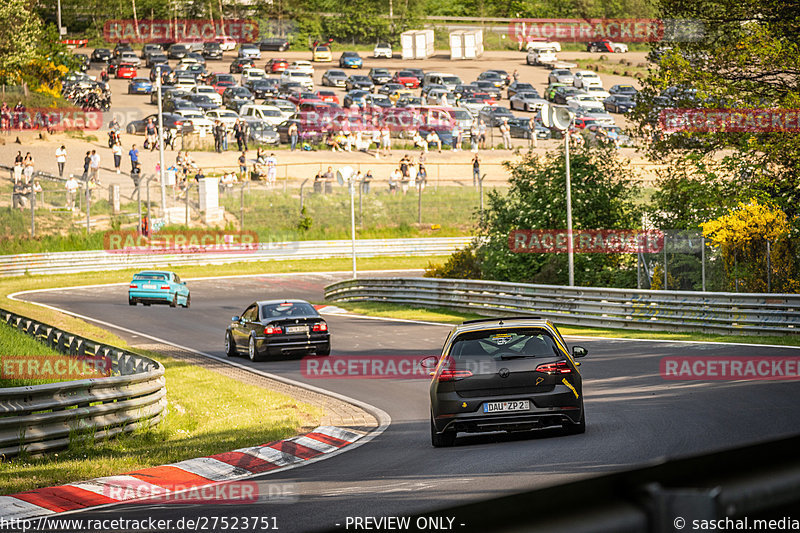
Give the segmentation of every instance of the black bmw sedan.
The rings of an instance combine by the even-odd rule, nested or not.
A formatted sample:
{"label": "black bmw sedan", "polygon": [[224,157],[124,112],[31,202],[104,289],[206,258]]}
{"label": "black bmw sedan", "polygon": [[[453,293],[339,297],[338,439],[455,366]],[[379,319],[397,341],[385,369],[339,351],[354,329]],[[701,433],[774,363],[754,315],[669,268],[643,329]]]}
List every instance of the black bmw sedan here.
{"label": "black bmw sedan", "polygon": [[260,361],[267,357],[306,353],[318,355],[330,355],[330,335],[327,324],[312,305],[302,300],[270,300],[254,302],[245,309],[241,316],[232,316],[232,322],[227,328],[225,338],[225,348],[227,356],[232,357],[245,352],[252,361]]}
{"label": "black bmw sedan", "polygon": [[587,354],[586,348],[575,345],[570,353],[562,336],[549,320],[530,318],[496,318],[468,321],[455,327],[447,339],[437,364],[433,361],[424,361],[428,367],[436,364],[430,388],[431,412],[431,436],[433,447],[453,445],[458,432],[518,431],[559,426],[568,434],[583,433],[585,429],[582,382],[576,359]]}

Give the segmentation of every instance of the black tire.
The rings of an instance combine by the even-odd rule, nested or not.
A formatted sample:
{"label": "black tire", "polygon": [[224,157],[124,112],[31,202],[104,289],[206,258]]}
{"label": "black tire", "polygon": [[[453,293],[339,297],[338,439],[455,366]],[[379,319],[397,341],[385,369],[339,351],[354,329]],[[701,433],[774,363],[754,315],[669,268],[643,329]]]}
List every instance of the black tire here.
{"label": "black tire", "polygon": [[143,306],[148,307],[152,304],[149,303],[143,303]]}
{"label": "black tire", "polygon": [[137,304],[136,300],[134,299],[129,299],[128,302],[130,306],[136,306]]}
{"label": "black tire", "polygon": [[430,426],[431,430],[431,442],[433,447],[449,447],[454,445],[456,437],[456,432],[450,431],[442,433],[438,433],[433,422],[433,417],[431,416]]}
{"label": "black tire", "polygon": [[248,342],[248,354],[250,361],[257,362],[262,360],[263,356],[258,352],[253,335],[250,335]]}
{"label": "black tire", "polygon": [[177,293],[175,293],[173,298],[171,302],[170,301],[169,306],[173,308],[177,307]]}
{"label": "black tire", "polygon": [[230,332],[226,332],[225,347],[225,352],[228,357],[234,357],[238,354],[235,342]]}
{"label": "black tire", "polygon": [[573,435],[582,434],[586,432],[585,412],[583,402],[581,399],[581,415],[578,424],[567,423],[564,427],[564,435]]}
{"label": "black tire", "polygon": [[126,133],[131,134],[135,134],[135,129],[133,125],[134,124],[129,124],[126,128]]}
{"label": "black tire", "polygon": [[185,304],[182,306],[187,309],[190,307],[191,300],[191,296],[188,293]]}
{"label": "black tire", "polygon": [[324,348],[318,349],[315,351],[316,355],[321,356],[329,356],[331,348],[330,347],[330,342],[323,347]]}

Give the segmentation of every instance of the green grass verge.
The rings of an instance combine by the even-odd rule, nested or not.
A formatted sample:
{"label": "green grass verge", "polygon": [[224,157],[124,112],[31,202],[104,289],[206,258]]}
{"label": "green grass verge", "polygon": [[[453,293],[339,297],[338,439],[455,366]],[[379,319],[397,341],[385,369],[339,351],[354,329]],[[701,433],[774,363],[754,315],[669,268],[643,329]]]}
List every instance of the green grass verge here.
{"label": "green grass verge", "polygon": [[165,419],[155,428],[137,429],[133,433],[97,443],[77,441],[68,449],[40,457],[20,457],[0,463],[0,495],[105,476],[121,474],[130,471],[233,450],[238,448],[257,445],[293,436],[303,429],[315,426],[322,415],[319,409],[296,401],[288,396],[243,383],[215,372],[153,353],[142,352],[164,363],[168,394],[168,402]]}
{"label": "green grass verge", "polygon": [[[800,346],[800,336],[775,336],[719,335],[699,333],[676,333],[627,329],[618,329],[583,327],[559,325],[556,319],[555,323],[563,335],[578,336],[605,337],[636,339],[650,339],[684,341],[701,341],[731,343],[743,343]],[[445,308],[425,308],[373,302],[335,302],[335,305],[358,314],[410,320],[419,320],[454,324],[458,324],[465,320],[480,318],[487,318],[482,315],[458,312]]]}

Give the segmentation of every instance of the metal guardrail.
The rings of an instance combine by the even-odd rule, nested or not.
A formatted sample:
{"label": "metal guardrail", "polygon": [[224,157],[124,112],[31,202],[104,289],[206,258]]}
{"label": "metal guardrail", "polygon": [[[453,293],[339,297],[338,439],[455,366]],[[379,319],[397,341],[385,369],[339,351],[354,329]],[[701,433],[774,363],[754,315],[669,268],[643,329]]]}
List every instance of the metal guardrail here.
{"label": "metal guardrail", "polygon": [[16,455],[23,451],[34,454],[67,447],[71,438],[85,438],[104,439],[145,426],[152,426],[160,422],[166,403],[166,390],[163,366],[158,361],[111,346],[99,343],[5,310],[0,309],[0,320],[66,354],[74,356],[91,356],[111,362],[111,375],[106,377],[0,389],[0,457]]}
{"label": "metal guardrail", "polygon": [[[110,252],[101,250],[69,252],[22,254],[0,256],[0,277],[34,274],[72,273],[103,270],[118,270],[136,268],[154,268],[166,266],[197,265],[215,265],[240,262],[250,262],[295,259],[312,259],[348,257],[352,254],[351,241],[308,241],[260,243],[257,251],[198,252],[169,254]],[[470,237],[391,239],[365,239],[356,241],[356,253],[358,257],[448,255],[472,242]]]}
{"label": "metal guardrail", "polygon": [[548,318],[559,324],[571,325],[668,331],[697,331],[728,334],[800,334],[800,294],[760,294],[664,291],[540,285],[488,281],[424,278],[371,278],[350,280],[334,283],[325,288],[325,299],[332,301],[373,301],[429,307],[443,307],[490,316],[528,315]]}

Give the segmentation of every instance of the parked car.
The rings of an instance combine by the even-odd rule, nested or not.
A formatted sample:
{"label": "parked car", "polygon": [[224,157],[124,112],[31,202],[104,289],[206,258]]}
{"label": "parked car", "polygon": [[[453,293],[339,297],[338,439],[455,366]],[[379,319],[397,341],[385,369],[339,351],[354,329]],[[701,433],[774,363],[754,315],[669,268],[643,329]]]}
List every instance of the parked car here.
{"label": "parked car", "polygon": [[251,68],[255,66],[253,60],[249,58],[236,58],[231,64],[228,71],[232,74],[240,73],[246,68]]}
{"label": "parked car", "polygon": [[[195,104],[201,111],[206,112],[210,110],[216,109],[221,107],[221,103],[212,98],[210,95],[204,94],[192,93],[188,98],[188,100]],[[215,91],[213,95],[219,96]]]}
{"label": "parked car", "polygon": [[250,125],[260,123],[276,126],[282,122],[284,118],[281,112],[277,107],[264,105],[250,104],[246,104],[241,106],[239,113],[240,118],[245,121]]}
{"label": "parked car", "polygon": [[132,52],[134,51],[130,43],[121,42],[116,44],[113,50],[113,58],[119,58],[122,52]]}
{"label": "parked car", "polygon": [[560,86],[555,88],[551,101],[557,104],[563,105],[567,105],[567,99],[581,92],[578,88],[571,86]]}
{"label": "parked car", "polygon": [[168,49],[167,54],[169,59],[182,59],[191,51],[188,46],[184,44],[180,44],[176,43],[171,45]]}
{"label": "parked car", "polygon": [[92,52],[91,57],[91,61],[95,62],[99,62],[106,63],[110,62],[113,57],[111,50],[107,48],[97,48]]}
{"label": "parked car", "polygon": [[194,131],[205,132],[205,135],[212,135],[214,123],[204,115],[203,111],[196,109],[180,109],[174,112],[187,120],[192,124]]}
{"label": "parked car", "polygon": [[416,75],[416,73],[409,69],[405,69],[396,72],[391,81],[399,84],[409,88],[415,89],[419,87],[421,79]]}
{"label": "parked car", "polygon": [[604,107],[602,102],[593,96],[582,91],[573,95],[572,95],[565,100],[566,105],[572,108],[588,108],[603,109]]}
{"label": "parked car", "polygon": [[150,67],[157,65],[168,65],[168,58],[166,54],[162,52],[157,52],[148,55],[145,59],[145,66]]}
{"label": "parked car", "polygon": [[339,61],[339,68],[362,68],[363,61],[358,52],[346,51],[341,54]]}
{"label": "parked car", "polygon": [[507,108],[500,106],[486,106],[479,111],[479,118],[485,122],[489,127],[498,127],[502,124],[504,119],[509,120],[514,118],[514,116]]}
{"label": "parked car", "polygon": [[135,52],[129,51],[123,51],[119,57],[120,63],[126,63],[138,68],[141,64],[141,60],[136,54]]}
{"label": "parked car", "polygon": [[226,88],[236,86],[236,81],[234,75],[227,73],[214,73],[209,76],[207,81],[208,85],[212,86],[218,94],[222,95],[222,94]]}
{"label": "parked car", "polygon": [[205,113],[206,117],[213,122],[220,121],[225,126],[228,131],[232,130],[236,122],[239,118],[239,115],[233,110],[219,108],[210,110]]}
{"label": "parked car", "polygon": [[373,50],[373,58],[384,58],[391,59],[393,54],[392,48],[390,44],[386,43],[377,43]]}
{"label": "parked car", "polygon": [[624,43],[613,42],[607,39],[602,39],[602,40],[591,42],[587,44],[587,52],[600,52],[621,53],[628,52],[628,46]]}
{"label": "parked car", "polygon": [[590,85],[582,89],[592,96],[596,98],[601,101],[610,96],[610,93],[602,87],[594,85]]}
{"label": "parked car", "polygon": [[145,59],[150,55],[154,53],[163,53],[163,48],[158,44],[152,43],[148,43],[143,46],[140,57],[143,59]]}
{"label": "parked car", "polygon": [[245,85],[253,94],[256,99],[261,99],[277,95],[279,88],[279,80],[274,78],[263,78],[248,81]]}
{"label": "parked car", "polygon": [[267,38],[261,40],[258,45],[259,51],[272,51],[285,52],[290,48],[290,44],[288,40],[284,38]]}
{"label": "parked car", "polygon": [[128,79],[137,77],[137,70],[135,66],[131,64],[121,63],[117,67],[115,71],[115,77],[118,79]]}
{"label": "parked car", "polygon": [[222,93],[223,104],[228,108],[238,112],[238,111],[242,105],[251,104],[255,101],[252,94],[247,88],[235,86],[233,87],[229,87]]}
{"label": "parked car", "polygon": [[619,94],[623,94],[627,95],[632,96],[638,93],[638,90],[634,86],[627,84],[615,84],[608,90],[611,95]]}
{"label": "parked car", "polygon": [[146,306],[153,304],[166,304],[173,308],[179,305],[189,309],[191,301],[190,292],[185,282],[180,280],[179,276],[173,272],[165,271],[143,271],[134,275],[128,289],[128,304],[134,306],[140,303]]}
{"label": "parked car", "polygon": [[556,54],[554,49],[550,47],[545,47],[541,48],[534,48],[529,50],[526,56],[526,64],[535,66],[549,64],[556,62],[557,60]]}
{"label": "parked car", "polygon": [[537,90],[530,83],[518,82],[512,82],[508,87],[507,92],[507,96],[510,100],[513,96],[518,93],[523,93],[536,94],[537,99],[540,97]]}
{"label": "parked car", "polygon": [[349,91],[355,89],[361,89],[370,92],[374,89],[374,84],[367,75],[355,75],[355,74],[348,77],[345,85],[345,89]]}
{"label": "parked car", "polygon": [[542,106],[548,103],[546,100],[540,98],[538,94],[533,92],[519,92],[510,98],[510,108],[513,110],[520,110],[530,112],[535,112],[542,108]]}
{"label": "parked car", "polygon": [[317,90],[317,94],[321,101],[331,103],[339,104],[340,102],[338,97],[334,91],[328,90]]}
{"label": "parked car", "polygon": [[285,70],[282,75],[280,79],[282,83],[291,81],[292,82],[300,83],[306,90],[313,90],[314,81],[311,75],[305,72],[299,71],[295,71]]}
{"label": "parked car", "polygon": [[286,70],[302,72],[313,76],[314,72],[314,67],[312,63],[308,61],[302,60],[298,60],[292,62],[287,68]]}
{"label": "parked car", "polygon": [[569,69],[553,69],[548,76],[548,83],[559,83],[569,85],[573,85],[575,80],[574,75]]}
{"label": "parked car", "polygon": [[265,70],[267,70],[271,73],[281,73],[285,71],[288,67],[289,63],[286,59],[276,58],[272,58],[265,64]]}
{"label": "parked car", "polygon": [[345,87],[347,79],[347,74],[343,70],[331,69],[325,72],[322,77],[322,86],[341,87]]}
{"label": "parked car", "polygon": [[241,59],[248,59],[257,60],[261,59],[261,52],[259,46],[254,44],[244,43],[240,45],[238,55],[237,57]]}
{"label": "parked car", "polygon": [[265,99],[262,103],[269,106],[275,107],[279,109],[283,115],[285,119],[289,118],[297,112],[297,107],[291,102],[287,100],[278,98],[273,98],[269,99]]}
{"label": "parked car", "polygon": [[636,103],[632,96],[627,94],[614,94],[603,100],[604,108],[607,111],[613,113],[626,113],[635,107]]}
{"label": "parked car", "polygon": [[[191,123],[179,115],[170,113],[162,113],[163,122],[165,130],[172,130],[178,132],[189,133],[193,131]],[[126,133],[131,134],[144,135],[147,123],[152,119],[156,123],[158,123],[158,114],[152,114],[140,120],[136,120],[132,121],[126,125]]]}
{"label": "parked car", "polygon": [[593,85],[602,87],[602,81],[598,75],[598,74],[592,71],[581,70],[574,73],[574,81],[573,85],[578,88],[584,88]]}
{"label": "parked car", "polygon": [[354,105],[362,108],[365,104],[365,96],[370,92],[362,90],[349,90],[346,94],[343,100],[343,107],[351,107]]}
{"label": "parked car", "polygon": [[368,74],[369,77],[375,85],[382,85],[388,83],[392,79],[392,75],[390,73],[388,69],[382,68],[371,68]]}
{"label": "parked car", "polygon": [[151,82],[155,83],[158,76],[160,75],[162,84],[166,83],[170,76],[172,72],[172,68],[168,65],[160,64],[152,66],[149,74],[149,78]]}
{"label": "parked car", "polygon": [[218,43],[223,51],[230,51],[235,49],[237,44],[236,40],[230,37],[226,36],[215,37],[214,42]]}
{"label": "parked car", "polygon": [[389,108],[393,105],[391,100],[386,95],[378,94],[367,94],[365,98],[366,105],[374,107]]}
{"label": "parked car", "polygon": [[249,124],[248,131],[248,136],[249,140],[257,144],[274,145],[278,145],[280,142],[280,137],[274,125],[262,122]]}
{"label": "parked car", "polygon": [[206,59],[215,60],[221,60],[223,57],[223,52],[222,48],[220,44],[216,42],[206,42],[203,46],[202,56]]}
{"label": "parked car", "polygon": [[153,88],[152,82],[147,78],[137,77],[130,80],[128,84],[128,94],[150,94]]}
{"label": "parked car", "polygon": [[326,45],[318,45],[313,49],[312,56],[312,61],[317,62],[332,62],[332,53],[330,47]]}
{"label": "parked car", "polygon": [[478,77],[476,81],[488,81],[497,88],[502,88],[506,86],[505,81],[496,71],[490,70],[481,73]]}
{"label": "parked car", "polygon": [[262,69],[254,67],[249,67],[242,70],[241,81],[240,85],[246,86],[248,82],[253,80],[260,79],[265,79],[267,76],[266,72]]}
{"label": "parked car", "polygon": [[[511,137],[516,138],[531,139],[532,133],[530,127],[530,121],[528,118],[518,117],[508,121]],[[545,140],[550,139],[552,135],[549,129],[537,123],[535,126],[536,136],[538,140]]]}
{"label": "parked car", "polygon": [[194,87],[189,91],[193,94],[199,94],[204,95],[208,97],[217,104],[219,108],[222,104],[222,97],[213,86],[209,85],[198,85]]}

